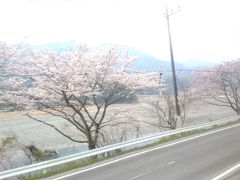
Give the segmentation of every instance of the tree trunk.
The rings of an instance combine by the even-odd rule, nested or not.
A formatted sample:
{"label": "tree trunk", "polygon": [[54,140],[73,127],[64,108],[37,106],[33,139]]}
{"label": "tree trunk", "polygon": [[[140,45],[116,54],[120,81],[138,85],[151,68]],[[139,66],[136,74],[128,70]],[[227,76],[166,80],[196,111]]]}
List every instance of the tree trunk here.
{"label": "tree trunk", "polygon": [[237,111],[237,115],[240,115],[240,109],[237,109],[236,113]]}
{"label": "tree trunk", "polygon": [[88,139],[88,150],[96,149],[97,145],[96,141],[92,140],[91,134]]}
{"label": "tree trunk", "polygon": [[[91,150],[96,149],[97,145],[96,142],[95,142],[91,140],[92,141],[88,141],[88,150]],[[90,160],[99,158],[98,157],[98,155],[93,155],[95,156],[92,156],[88,159]]]}
{"label": "tree trunk", "polygon": [[[238,109],[236,110],[237,116],[240,116],[240,109]],[[240,121],[240,117],[238,117],[238,121]]]}
{"label": "tree trunk", "polygon": [[96,149],[96,143],[90,143],[89,142],[88,147],[89,150]]}

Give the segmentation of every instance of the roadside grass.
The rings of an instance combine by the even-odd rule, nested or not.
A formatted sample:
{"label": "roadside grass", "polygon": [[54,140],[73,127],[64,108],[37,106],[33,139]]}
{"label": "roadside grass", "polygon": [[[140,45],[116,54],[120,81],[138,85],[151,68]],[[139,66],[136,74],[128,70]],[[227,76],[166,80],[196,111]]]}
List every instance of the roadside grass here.
{"label": "roadside grass", "polygon": [[30,176],[19,176],[18,179],[21,180],[35,180],[43,178],[45,178],[58,174],[71,170],[89,165],[106,160],[114,157],[132,152],[136,151],[155,146],[171,141],[190,136],[213,130],[218,128],[222,128],[223,127],[228,126],[239,123],[239,121],[235,121],[237,122],[232,122],[222,125],[215,125],[210,128],[204,129],[195,130],[187,132],[180,133],[175,135],[167,136],[169,137],[162,138],[156,142],[141,146],[142,147],[137,147],[127,150],[120,150],[122,149],[117,150],[113,153],[107,153],[107,156],[103,157],[95,157],[91,159],[82,161],[83,162],[77,163],[68,163],[62,166],[57,168],[58,169],[51,170],[45,173],[42,173]]}

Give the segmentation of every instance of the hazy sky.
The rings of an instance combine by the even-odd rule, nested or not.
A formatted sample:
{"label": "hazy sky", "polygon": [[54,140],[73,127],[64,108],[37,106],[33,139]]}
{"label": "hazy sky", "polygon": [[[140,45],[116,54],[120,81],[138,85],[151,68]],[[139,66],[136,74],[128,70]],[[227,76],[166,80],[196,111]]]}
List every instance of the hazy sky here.
{"label": "hazy sky", "polygon": [[[23,41],[33,44],[40,44],[54,42],[60,42],[72,40],[91,45],[98,45],[104,43],[113,43],[132,46],[145,51],[161,59],[165,60],[169,60],[169,49],[166,25],[166,21],[164,17],[164,0],[0,0],[0,20],[1,24],[0,33],[0,41],[17,42]],[[199,59],[212,61],[216,61],[240,57],[240,13],[239,9],[240,5],[240,0],[168,0],[169,9],[175,11],[180,4],[181,11],[171,16],[171,26],[175,60],[184,61],[191,59]]]}

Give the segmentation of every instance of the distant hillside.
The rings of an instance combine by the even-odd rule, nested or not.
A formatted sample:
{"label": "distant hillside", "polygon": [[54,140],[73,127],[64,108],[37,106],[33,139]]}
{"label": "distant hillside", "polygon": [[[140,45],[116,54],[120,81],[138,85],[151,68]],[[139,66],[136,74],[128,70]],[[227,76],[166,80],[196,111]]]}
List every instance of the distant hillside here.
{"label": "distant hillside", "polygon": [[[138,58],[132,67],[134,70],[147,71],[149,72],[162,70],[167,72],[171,71],[171,65],[170,61],[167,61],[161,60],[153,56],[152,55],[140,50],[133,47],[127,46],[119,46],[120,49],[123,53],[127,51],[129,56],[137,56]],[[197,59],[194,59],[190,60],[184,61],[180,63],[176,61],[175,62],[175,66],[176,70],[186,70],[190,71],[192,70],[201,69],[214,66],[216,63],[208,61],[205,61]],[[40,49],[46,48],[60,52],[65,51],[71,49],[78,44],[77,42],[73,41],[69,41],[67,42],[57,43],[41,44],[43,45],[32,46],[33,48]],[[97,48],[102,48],[107,47],[106,43],[101,45],[96,47]]]}
{"label": "distant hillside", "polygon": [[[161,60],[151,55],[137,49],[132,47],[124,46],[120,46],[120,49],[128,52],[129,56],[138,56],[138,58],[135,62],[133,66],[133,69],[138,70],[148,71],[149,72],[162,70],[169,71],[171,70],[171,65],[170,61],[167,61]],[[175,62],[175,65],[176,69],[184,69],[184,66],[181,64],[177,62]]]}
{"label": "distant hillside", "polygon": [[[124,54],[124,52],[128,52],[128,55],[131,56],[137,56],[138,58],[134,63],[132,67],[132,69],[140,71],[145,71],[150,72],[162,70],[165,71],[170,71],[171,69],[171,65],[170,61],[166,61],[160,60],[157,58],[153,56],[135,48],[127,46],[119,46],[119,48]],[[77,43],[73,41],[68,41],[70,42],[58,43],[53,43],[34,46],[33,47],[37,49],[42,49],[47,47],[48,48],[56,51],[61,52],[65,50],[72,49]],[[184,69],[184,67],[182,64],[175,62],[175,65],[176,69]],[[102,48],[108,46],[106,45],[101,45],[96,48]]]}
{"label": "distant hillside", "polygon": [[182,62],[183,65],[188,68],[199,69],[207,68],[212,67],[217,64],[218,63],[216,63],[209,61],[205,61],[197,59],[191,59],[193,60],[188,60],[184,62]]}
{"label": "distant hillside", "polygon": [[51,50],[60,52],[68,50],[73,48],[78,44],[74,41],[67,41],[69,42],[55,43],[44,44],[32,46],[33,48],[40,49],[49,48]]}

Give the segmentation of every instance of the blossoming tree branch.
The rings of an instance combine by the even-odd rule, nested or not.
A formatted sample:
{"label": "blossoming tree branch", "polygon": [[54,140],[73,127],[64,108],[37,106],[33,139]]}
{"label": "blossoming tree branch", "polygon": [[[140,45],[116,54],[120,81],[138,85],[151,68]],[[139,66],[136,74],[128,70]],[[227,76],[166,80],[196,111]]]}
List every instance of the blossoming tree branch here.
{"label": "blossoming tree branch", "polygon": [[[83,143],[87,143],[89,149],[93,149],[97,147],[99,135],[103,129],[113,125],[118,122],[114,118],[110,119],[106,118],[107,111],[110,106],[120,101],[129,97],[140,90],[155,89],[160,87],[157,73],[148,73],[131,71],[131,66],[136,58],[125,56],[115,47],[110,47],[105,49],[89,50],[81,47],[77,47],[73,50],[60,53],[48,50],[41,51],[31,50],[25,50],[19,62],[15,63],[16,68],[21,75],[8,79],[10,89],[5,94],[5,100],[9,103],[16,103],[26,110],[32,110],[37,109],[46,113],[52,116],[58,117],[58,121],[65,121],[64,125],[61,123],[53,123],[52,121],[27,113],[30,118],[54,129],[62,135],[74,142]],[[78,135],[72,133],[73,129],[78,132]]]}

